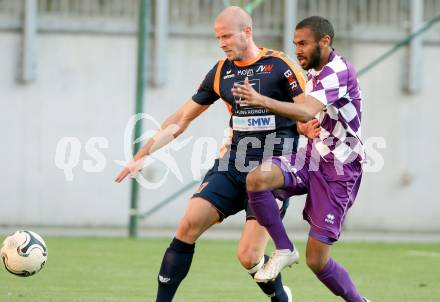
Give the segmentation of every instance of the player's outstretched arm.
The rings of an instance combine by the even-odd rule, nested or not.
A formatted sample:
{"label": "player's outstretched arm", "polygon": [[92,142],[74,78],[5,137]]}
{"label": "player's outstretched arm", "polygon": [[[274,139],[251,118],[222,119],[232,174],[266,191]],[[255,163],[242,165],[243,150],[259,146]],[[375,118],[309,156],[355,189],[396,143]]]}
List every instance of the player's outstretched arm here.
{"label": "player's outstretched arm", "polygon": [[143,168],[144,162],[144,157],[149,155],[169,143],[182,133],[184,132],[191,122],[209,107],[209,105],[201,105],[192,100],[189,100],[184,104],[173,114],[166,119],[161,126],[161,129],[137,152],[133,158],[119,174],[116,178],[115,181],[119,183],[123,180],[130,174],[133,176],[137,174]]}
{"label": "player's outstretched arm", "polygon": [[294,97],[295,103],[283,102],[261,95],[251,87],[248,80],[246,77],[244,85],[235,84],[231,91],[236,98],[236,103],[246,105],[250,105],[264,107],[270,110],[271,112],[294,119],[301,122],[307,122],[313,119],[317,113],[323,110],[324,106],[322,103],[313,97],[309,96],[305,96],[305,94],[301,94],[296,97]]}

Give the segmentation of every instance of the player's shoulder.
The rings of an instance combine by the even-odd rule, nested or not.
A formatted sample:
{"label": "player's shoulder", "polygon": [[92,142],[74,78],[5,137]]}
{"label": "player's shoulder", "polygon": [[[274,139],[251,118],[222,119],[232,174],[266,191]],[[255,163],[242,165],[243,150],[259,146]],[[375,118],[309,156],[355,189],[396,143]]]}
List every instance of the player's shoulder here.
{"label": "player's shoulder", "polygon": [[[333,52],[330,57],[329,61],[322,69],[318,74],[319,80],[329,83],[337,83],[341,86],[348,85],[348,80],[351,78],[356,78],[357,76],[356,72],[352,64],[343,57]],[[312,73],[310,73],[313,77],[313,71]]]}
{"label": "player's shoulder", "polygon": [[214,65],[211,70],[217,70],[218,68],[222,68],[223,64],[224,65],[227,60],[221,59],[219,59]]}
{"label": "player's shoulder", "polygon": [[271,49],[265,49],[265,51],[262,57],[262,58],[269,59],[276,61],[284,62],[288,64],[293,64],[293,62],[291,59],[285,52],[277,50]]}
{"label": "player's shoulder", "polygon": [[225,67],[227,68],[230,63],[227,59],[219,59],[211,68],[208,73],[209,74],[214,75],[218,73],[221,73],[225,68]]}
{"label": "player's shoulder", "polygon": [[269,48],[264,48],[265,51],[263,56],[270,57],[288,58],[287,54],[285,52],[278,50],[271,49]]}
{"label": "player's shoulder", "polygon": [[229,70],[232,68],[234,68],[234,65],[230,60],[226,59],[219,59],[212,69],[215,71],[222,72],[226,71],[224,70]]}
{"label": "player's shoulder", "polygon": [[300,73],[299,69],[294,62],[285,52],[277,50],[270,49],[266,49],[266,50],[262,58],[268,61],[270,61],[270,63],[280,67],[282,72],[284,72],[286,68],[291,69],[296,74]]}
{"label": "player's shoulder", "polygon": [[351,65],[346,59],[339,55],[335,53],[334,52],[333,57],[325,66],[327,70],[328,68],[328,72],[338,73],[343,71],[347,71],[349,70]]}

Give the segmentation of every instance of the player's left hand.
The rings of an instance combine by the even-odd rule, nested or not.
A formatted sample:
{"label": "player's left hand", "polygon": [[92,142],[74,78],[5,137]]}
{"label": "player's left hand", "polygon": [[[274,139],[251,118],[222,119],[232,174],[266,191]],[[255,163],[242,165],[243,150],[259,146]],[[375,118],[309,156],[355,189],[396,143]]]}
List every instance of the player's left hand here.
{"label": "player's left hand", "polygon": [[133,160],[133,159],[128,162],[126,166],[120,173],[114,181],[119,183],[122,181],[129,175],[134,178],[143,168],[144,166],[144,161],[142,158],[138,160]]}
{"label": "player's left hand", "polygon": [[130,173],[130,170],[129,169],[125,167],[118,175],[115,180],[115,182],[119,183],[123,181]]}
{"label": "player's left hand", "polygon": [[263,106],[264,104],[264,100],[263,96],[256,91],[250,84],[248,78],[246,77],[243,85],[238,84],[234,84],[233,88],[231,90],[235,98],[235,102],[238,104],[246,105],[259,106]]}

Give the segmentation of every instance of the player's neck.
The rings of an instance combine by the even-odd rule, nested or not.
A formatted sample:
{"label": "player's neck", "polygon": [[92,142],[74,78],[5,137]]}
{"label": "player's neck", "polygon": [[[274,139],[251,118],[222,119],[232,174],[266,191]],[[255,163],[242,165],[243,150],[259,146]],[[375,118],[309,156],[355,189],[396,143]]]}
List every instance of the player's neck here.
{"label": "player's neck", "polygon": [[319,66],[314,70],[319,71],[329,62],[329,57],[332,50],[330,47],[328,47],[321,51],[321,55],[320,62]]}
{"label": "player's neck", "polygon": [[261,49],[254,43],[253,42],[243,54],[243,58],[239,61],[246,62],[252,61],[254,60],[260,55]]}

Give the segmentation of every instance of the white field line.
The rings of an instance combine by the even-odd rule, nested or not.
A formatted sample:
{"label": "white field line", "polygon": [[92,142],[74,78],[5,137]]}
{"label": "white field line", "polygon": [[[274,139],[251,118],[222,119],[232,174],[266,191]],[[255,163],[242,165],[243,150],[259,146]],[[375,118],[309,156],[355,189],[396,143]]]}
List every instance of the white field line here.
{"label": "white field line", "polygon": [[440,258],[440,252],[436,252],[422,251],[410,250],[406,253],[408,253],[408,255],[412,256],[427,257]]}

